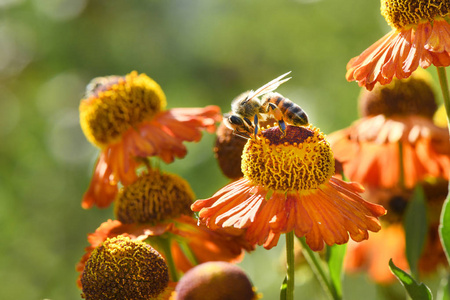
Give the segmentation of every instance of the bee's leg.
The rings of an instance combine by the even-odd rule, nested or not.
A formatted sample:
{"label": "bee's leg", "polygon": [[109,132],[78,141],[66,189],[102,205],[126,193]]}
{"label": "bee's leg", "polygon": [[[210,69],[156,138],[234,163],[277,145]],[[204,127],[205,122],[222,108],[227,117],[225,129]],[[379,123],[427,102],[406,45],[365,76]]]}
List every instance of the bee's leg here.
{"label": "bee's leg", "polygon": [[249,119],[245,117],[243,118],[245,122],[246,122],[248,126],[253,127],[253,125]]}
{"label": "bee's leg", "polygon": [[284,121],[285,120],[278,120],[278,123],[279,127],[283,134],[283,136],[286,136],[286,125]]}
{"label": "bee's leg", "polygon": [[281,112],[279,108],[273,103],[269,103],[269,105],[268,112],[271,108],[272,109],[272,113],[277,120],[278,122],[279,127],[283,134],[284,137],[286,134],[286,125],[283,119],[282,113]]}
{"label": "bee's leg", "polygon": [[252,131],[254,127],[253,123],[247,118],[245,117],[243,118],[247,127],[246,126],[246,131],[250,133],[251,135],[251,131]]}
{"label": "bee's leg", "polygon": [[254,129],[255,136],[255,138],[258,132],[258,117],[256,113],[254,116],[254,123],[255,131]]}

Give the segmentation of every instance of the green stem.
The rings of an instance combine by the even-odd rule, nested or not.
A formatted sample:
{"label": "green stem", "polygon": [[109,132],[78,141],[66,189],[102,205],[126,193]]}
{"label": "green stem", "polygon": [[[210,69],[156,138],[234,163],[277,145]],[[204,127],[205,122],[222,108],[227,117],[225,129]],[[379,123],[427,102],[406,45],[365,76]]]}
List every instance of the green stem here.
{"label": "green stem", "polygon": [[[448,241],[446,242],[444,238],[444,231],[448,232],[447,228],[450,224],[444,224],[444,220],[448,219],[450,200],[450,180],[448,190],[449,192],[445,201],[443,205],[440,220],[439,232],[442,244],[443,244],[446,255],[449,262],[450,260],[450,251]],[[445,111],[446,111],[447,121],[449,132],[450,130],[450,98],[448,82],[446,73],[446,69],[443,67],[437,67],[437,70],[439,78],[440,85],[443,96]]]}
{"label": "green stem", "polygon": [[195,266],[199,264],[197,258],[191,249],[188,245],[186,241],[178,241],[181,250],[188,260]]}
{"label": "green stem", "polygon": [[326,271],[324,270],[323,265],[320,258],[318,254],[311,250],[307,244],[305,238],[298,238],[302,245],[302,251],[303,255],[308,262],[312,270],[316,276],[322,287],[329,299],[340,300],[341,298],[337,293],[335,287],[331,283],[331,281],[327,275]]}
{"label": "green stem", "polygon": [[170,238],[160,239],[159,244],[159,245],[162,249],[165,255],[166,262],[169,269],[169,273],[173,282],[177,282],[179,280],[177,270],[173,258],[170,245],[171,245],[171,238],[169,237]]}
{"label": "green stem", "polygon": [[288,233],[286,233],[286,247],[287,269],[286,281],[287,283],[286,292],[286,299],[289,300],[293,300],[294,298],[295,275],[294,256],[294,232],[292,231]]}
{"label": "green stem", "polygon": [[450,129],[450,98],[448,82],[445,68],[443,67],[437,67],[437,68],[439,79],[440,84],[443,96],[446,113],[447,117],[447,121],[449,125],[449,131]]}

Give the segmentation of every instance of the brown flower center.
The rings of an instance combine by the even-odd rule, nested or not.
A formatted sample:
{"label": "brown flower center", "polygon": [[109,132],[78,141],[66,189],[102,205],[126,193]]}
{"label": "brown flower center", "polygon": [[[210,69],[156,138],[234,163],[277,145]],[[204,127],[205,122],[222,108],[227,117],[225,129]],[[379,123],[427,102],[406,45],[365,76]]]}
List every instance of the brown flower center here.
{"label": "brown flower center", "polygon": [[163,292],[168,285],[169,281],[169,275],[168,268],[163,257],[158,252],[148,245],[142,242],[132,240],[127,237],[119,236],[114,238],[108,239],[100,246],[95,249],[86,263],[81,279],[83,293],[81,297],[94,300],[101,299],[148,299],[157,296]]}
{"label": "brown flower center", "polygon": [[115,202],[115,209],[116,219],[126,224],[135,223],[157,223],[169,219],[176,218],[182,214],[191,215],[190,206],[195,198],[191,188],[187,182],[181,178],[173,174],[162,173],[158,170],[153,170],[142,175],[132,184],[122,188]]}
{"label": "brown flower center", "polygon": [[284,192],[316,189],[320,185],[328,181],[330,177],[334,174],[334,158],[329,144],[325,139],[322,133],[315,127],[288,126],[285,137],[277,127],[272,128],[265,130],[255,138],[249,140],[244,149],[242,157],[242,171],[245,177],[254,183],[270,189],[285,191]]}
{"label": "brown flower center", "polygon": [[399,30],[409,25],[417,24],[422,20],[431,21],[437,17],[442,17],[447,16],[450,12],[450,2],[447,0],[413,0],[415,1],[407,0],[381,0],[381,14],[383,15],[390,26]]}
{"label": "brown flower center", "polygon": [[222,171],[224,175],[231,179],[235,179],[239,178],[243,176],[241,169],[241,157],[244,146],[246,143],[245,139],[234,134],[232,130],[228,128],[222,123],[219,127],[216,132],[217,136],[214,149],[215,156]]}
{"label": "brown flower center", "polygon": [[435,95],[431,86],[431,77],[424,69],[419,69],[407,79],[400,80],[395,78],[389,85],[376,85],[372,91],[367,91],[366,89],[362,89],[359,99],[360,109],[362,116],[373,116],[382,114],[388,117],[395,115],[416,115],[428,118],[432,118],[437,109],[437,105],[435,99]]}

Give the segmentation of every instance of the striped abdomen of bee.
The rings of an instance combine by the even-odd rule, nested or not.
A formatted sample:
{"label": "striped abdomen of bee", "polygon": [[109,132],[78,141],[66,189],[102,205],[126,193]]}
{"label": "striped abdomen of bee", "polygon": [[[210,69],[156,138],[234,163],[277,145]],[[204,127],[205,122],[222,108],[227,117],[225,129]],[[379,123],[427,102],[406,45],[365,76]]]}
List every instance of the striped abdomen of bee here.
{"label": "striped abdomen of bee", "polygon": [[286,127],[285,122],[289,124],[297,126],[308,125],[309,123],[308,117],[305,111],[301,107],[290,100],[284,97],[278,93],[269,93],[263,97],[262,102],[267,114],[272,114],[277,120],[280,128],[284,135]]}

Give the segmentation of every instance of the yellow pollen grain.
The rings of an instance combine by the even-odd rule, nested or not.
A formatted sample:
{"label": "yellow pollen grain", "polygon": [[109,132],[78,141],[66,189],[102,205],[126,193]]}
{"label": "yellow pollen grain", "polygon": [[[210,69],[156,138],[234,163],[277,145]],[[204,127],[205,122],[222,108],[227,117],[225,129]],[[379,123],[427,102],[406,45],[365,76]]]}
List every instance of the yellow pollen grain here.
{"label": "yellow pollen grain", "polygon": [[160,86],[153,80],[144,74],[137,74],[137,72],[132,72],[124,77],[112,76],[107,77],[95,90],[87,93],[87,98],[81,100],[79,108],[80,114],[80,125],[88,140],[95,145],[101,148],[105,147],[120,140],[121,136],[130,128],[136,128],[143,120],[150,120],[159,112],[165,108],[166,102],[165,96]]}
{"label": "yellow pollen grain", "polygon": [[117,197],[115,204],[115,214],[117,219],[123,223],[127,224],[132,223],[148,223],[152,224],[177,217],[182,214],[191,215],[190,205],[192,204],[195,197],[190,185],[182,178],[174,174],[162,173],[158,170],[153,170],[140,176],[136,182],[121,189]]}
{"label": "yellow pollen grain", "polygon": [[381,0],[381,13],[385,18],[389,25],[394,28],[400,30],[408,26],[415,25],[422,21],[433,21],[435,18],[448,16],[450,12],[450,4],[448,0],[417,0],[413,1],[409,0]]}
{"label": "yellow pollen grain", "polygon": [[[330,146],[318,129],[311,126],[309,127],[288,126],[287,134],[285,138],[277,127],[272,128],[262,132],[262,136],[268,136],[268,138],[263,138],[259,135],[255,138],[249,140],[244,149],[242,157],[242,171],[245,177],[254,183],[270,189],[278,190],[287,192],[291,191],[308,190],[318,188],[318,186],[328,181],[330,177],[334,174],[334,158]],[[287,138],[287,142],[282,140]]]}

